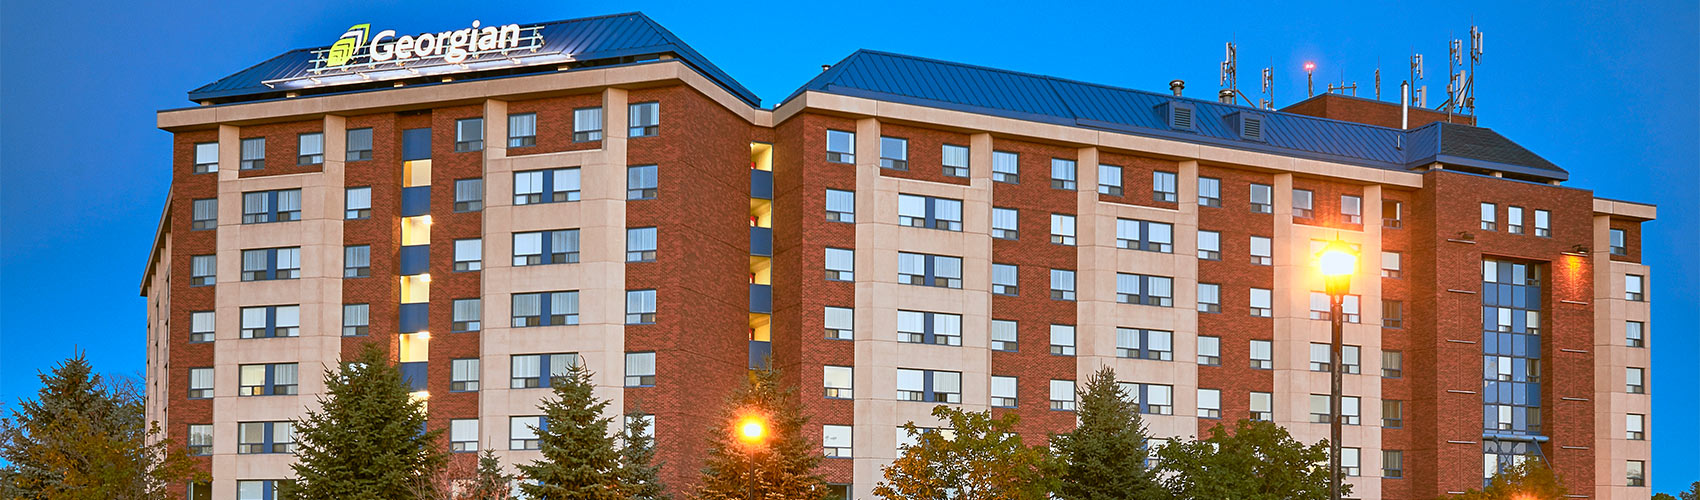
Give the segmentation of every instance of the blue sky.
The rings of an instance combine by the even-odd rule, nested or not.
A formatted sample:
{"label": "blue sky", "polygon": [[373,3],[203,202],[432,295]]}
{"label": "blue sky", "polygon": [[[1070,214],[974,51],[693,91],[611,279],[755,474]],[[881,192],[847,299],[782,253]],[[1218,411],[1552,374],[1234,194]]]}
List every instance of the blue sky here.
{"label": "blue sky", "polygon": [[1700,107],[1700,9],[1695,2],[1559,2],[1514,5],[1477,2],[1206,3],[1166,2],[1154,6],[1023,4],[888,2],[742,2],[734,9],[721,2],[538,3],[478,2],[199,2],[172,4],[109,0],[58,0],[50,2],[6,2],[0,12],[0,304],[0,405],[36,391],[35,373],[81,348],[106,372],[140,374],[144,369],[144,312],[137,288],[169,182],[170,136],[154,127],[155,110],[190,106],[184,92],[293,48],[329,44],[352,24],[369,22],[411,32],[463,27],[471,20],[523,23],[640,10],[655,18],[771,104],[857,48],[878,49],[1156,91],[1175,78],[1186,79],[1190,96],[1213,96],[1224,41],[1238,41],[1241,88],[1255,91],[1261,67],[1274,65],[1281,106],[1304,97],[1303,61],[1316,61],[1317,84],[1355,80],[1368,97],[1376,65],[1384,68],[1383,93],[1395,97],[1412,49],[1424,53],[1432,105],[1444,99],[1446,43],[1478,23],[1485,30],[1486,54],[1477,80],[1480,121],[1571,171],[1570,186],[1596,190],[1597,196],[1657,203],[1661,219],[1646,226],[1647,261],[1653,268],[1652,387],[1655,491],[1673,491],[1700,477],[1692,457],[1700,415],[1696,394],[1700,291],[1682,284],[1700,281],[1700,213],[1695,200],[1700,191],[1700,129],[1694,114]]}

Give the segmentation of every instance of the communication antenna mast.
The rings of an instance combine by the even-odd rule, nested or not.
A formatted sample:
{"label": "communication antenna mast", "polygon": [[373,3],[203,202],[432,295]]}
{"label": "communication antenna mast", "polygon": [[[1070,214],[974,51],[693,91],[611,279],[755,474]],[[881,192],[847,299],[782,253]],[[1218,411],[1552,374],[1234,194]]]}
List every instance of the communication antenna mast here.
{"label": "communication antenna mast", "polygon": [[1413,104],[1418,107],[1426,107],[1426,85],[1419,84],[1423,79],[1423,58],[1422,54],[1413,52],[1410,61],[1410,72],[1408,96]]}
{"label": "communication antenna mast", "polygon": [[1270,66],[1261,70],[1262,90],[1264,97],[1260,100],[1259,107],[1270,110],[1275,110],[1274,95],[1274,82],[1272,61]]}
{"label": "communication antenna mast", "polygon": [[1380,102],[1381,99],[1381,70],[1379,66],[1379,58],[1378,60],[1377,66],[1374,72],[1374,77],[1375,99]]}
{"label": "communication antenna mast", "polygon": [[1224,103],[1231,104],[1242,101],[1249,106],[1257,106],[1240,92],[1237,87],[1237,44],[1231,41],[1226,43],[1225,58],[1220,64],[1220,85],[1224,87]]}
{"label": "communication antenna mast", "polygon": [[1465,48],[1462,40],[1452,39],[1449,45],[1449,66],[1448,99],[1438,108],[1450,113],[1475,115],[1473,84],[1476,66],[1480,61],[1482,53],[1482,36],[1479,27],[1471,26],[1469,35],[1468,62],[1465,61]]}

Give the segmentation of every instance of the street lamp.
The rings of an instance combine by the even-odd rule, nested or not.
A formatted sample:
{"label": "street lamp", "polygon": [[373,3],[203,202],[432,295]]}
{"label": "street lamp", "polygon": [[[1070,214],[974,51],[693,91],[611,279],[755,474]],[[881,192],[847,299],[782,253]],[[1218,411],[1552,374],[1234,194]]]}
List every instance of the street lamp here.
{"label": "street lamp", "polygon": [[737,439],[750,446],[759,445],[765,440],[768,432],[766,419],[762,415],[753,413],[738,419],[735,425],[734,433]]}
{"label": "street lamp", "polygon": [[1325,290],[1330,300],[1331,348],[1330,379],[1331,383],[1330,404],[1330,500],[1341,500],[1341,468],[1343,353],[1343,298],[1349,292],[1351,280],[1358,267],[1358,252],[1337,237],[1317,253],[1317,267],[1325,282]]}

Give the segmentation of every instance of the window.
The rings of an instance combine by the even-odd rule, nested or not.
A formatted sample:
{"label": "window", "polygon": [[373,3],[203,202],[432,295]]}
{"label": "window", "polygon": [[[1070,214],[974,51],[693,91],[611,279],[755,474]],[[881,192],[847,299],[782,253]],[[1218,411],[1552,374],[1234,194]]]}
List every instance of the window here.
{"label": "window", "polygon": [[1050,217],[1051,225],[1051,243],[1056,244],[1072,246],[1076,244],[1076,231],[1075,216],[1066,214],[1057,214],[1053,213]]}
{"label": "window", "polygon": [[887,169],[902,170],[907,170],[907,139],[881,136],[880,141],[880,166]]}
{"label": "window", "polygon": [[825,457],[834,458],[851,458],[853,454],[852,440],[853,436],[853,430],[851,426],[843,425],[823,425],[822,432],[823,453]]}
{"label": "window", "polygon": [[187,448],[189,456],[210,456],[212,453],[213,441],[213,426],[210,424],[192,424],[188,426]]}
{"label": "window", "polygon": [[211,481],[189,481],[187,487],[186,500],[212,500],[211,489]]}
{"label": "window", "polygon": [[659,132],[659,102],[654,102],[629,104],[629,137],[640,137],[657,136]]}
{"label": "window", "polygon": [[[1310,292],[1310,319],[1327,321],[1331,319],[1331,310],[1330,297],[1323,292]],[[1361,300],[1358,295],[1345,295],[1341,299],[1342,314],[1345,322],[1352,323],[1357,323],[1361,322],[1360,306]]]}
{"label": "window", "polygon": [[1550,237],[1550,211],[1538,209],[1534,211],[1534,218],[1535,236],[1542,237]]}
{"label": "window", "polygon": [[993,238],[1013,240],[1018,239],[1018,213],[1016,209],[994,207],[992,210],[992,223],[991,225]]}
{"label": "window", "polygon": [[654,262],[657,257],[657,228],[652,227],[644,228],[628,228],[626,238],[626,262]]}
{"label": "window", "polygon": [[477,358],[468,358],[466,359],[455,359],[451,361],[451,392],[475,392],[480,390],[480,369],[481,361]]}
{"label": "window", "polygon": [[1212,313],[1221,313],[1220,294],[1220,285],[1211,283],[1198,283],[1197,308],[1199,312]]}
{"label": "window", "polygon": [[1401,351],[1383,351],[1382,356],[1382,376],[1386,378],[1398,378],[1402,377],[1402,361],[1403,359]]}
{"label": "window", "polygon": [[1010,320],[999,320],[995,319],[991,321],[990,334],[991,349],[995,351],[1018,352],[1018,322]]}
{"label": "window", "polygon": [[259,396],[292,395],[297,394],[298,382],[298,365],[294,363],[280,363],[276,364],[259,364],[239,365],[239,385],[238,396]]}
{"label": "window", "polygon": [[953,231],[962,231],[962,204],[960,200],[901,194],[899,194],[899,225]]}
{"label": "window", "polygon": [[557,292],[518,293],[512,295],[512,327],[520,327],[566,325],[578,325],[578,291],[563,291]]}
{"label": "window", "polygon": [[1173,226],[1167,223],[1128,219],[1117,219],[1117,246],[1121,248],[1162,253],[1171,253],[1173,249]]}
{"label": "window", "polygon": [[1646,371],[1642,368],[1630,367],[1626,369],[1626,392],[1633,394],[1646,394],[1644,375]]}
{"label": "window", "polygon": [[1401,254],[1398,252],[1391,252],[1383,251],[1381,257],[1381,277],[1386,278],[1399,278],[1402,276],[1401,267]]}
{"label": "window", "polygon": [[1625,275],[1625,300],[1632,301],[1645,301],[1644,277],[1639,275]]}
{"label": "window", "polygon": [[346,161],[356,161],[371,160],[373,156],[373,136],[371,128],[358,128],[346,130]]}
{"label": "window", "polygon": [[1153,177],[1153,201],[1174,203],[1178,201],[1177,192],[1177,175],[1173,172],[1155,171]]}
{"label": "window", "polygon": [[344,259],[345,269],[344,278],[362,277],[366,277],[370,276],[370,245],[355,245],[345,247],[345,254]]}
{"label": "window", "polygon": [[207,199],[197,199],[192,201],[192,219],[191,230],[204,230],[216,228],[217,222],[217,198],[209,198]]}
{"label": "window", "polygon": [[969,177],[969,148],[964,146],[945,144],[942,147],[942,156],[943,172],[946,177]]}
{"label": "window", "polygon": [[955,346],[961,346],[962,320],[960,315],[955,314],[898,310],[897,325],[898,338],[899,342]]}
{"label": "window", "polygon": [[1050,284],[1051,298],[1055,300],[1066,300],[1070,301],[1075,300],[1075,272],[1071,270],[1050,269]]}
{"label": "window", "polygon": [[1629,460],[1626,464],[1626,486],[1635,487],[1642,487],[1646,486],[1645,475],[1645,462],[1641,460]]}
{"label": "window", "polygon": [[1383,466],[1382,477],[1387,478],[1403,478],[1402,454],[1402,451],[1396,450],[1383,450]]}
{"label": "window", "polygon": [[1626,414],[1626,439],[1631,440],[1645,440],[1645,415],[1641,414]]}
{"label": "window", "polygon": [[1019,291],[1018,278],[1018,266],[1007,264],[992,263],[992,293],[998,295],[1017,296]]}
{"label": "window", "polygon": [[1299,189],[1294,189],[1292,193],[1293,218],[1312,218],[1314,215],[1313,201],[1314,196],[1312,191]]}
{"label": "window", "polygon": [[1076,189],[1076,162],[1072,160],[1053,158],[1051,162],[1051,184],[1053,188],[1071,190]]}
{"label": "window", "polygon": [[355,187],[353,188],[347,188],[345,194],[345,219],[366,219],[371,217],[371,187]]}
{"label": "window", "polygon": [[264,168],[265,156],[265,138],[247,138],[241,140],[241,153],[240,170],[255,170]]}
{"label": "window", "polygon": [[1221,183],[1220,179],[1207,177],[1198,177],[1198,205],[1208,207],[1221,207],[1221,196],[1220,191]]}
{"label": "window", "polygon": [[450,419],[450,430],[451,452],[477,452],[479,447],[479,438],[478,419]]}
{"label": "window", "polygon": [[243,307],[239,309],[241,322],[240,338],[246,339],[284,337],[296,337],[300,336],[299,325],[299,306],[295,305],[285,306],[265,306]]}
{"label": "window", "polygon": [[625,324],[655,324],[657,304],[656,300],[656,290],[628,290],[626,294],[626,307]]}
{"label": "window", "polygon": [[249,192],[243,194],[243,224],[295,221],[301,219],[301,189],[288,189],[284,190]]}
{"label": "window", "polygon": [[1200,230],[1197,234],[1198,258],[1204,260],[1221,260],[1220,241],[1220,232],[1216,231]]}
{"label": "window", "polygon": [[853,309],[840,307],[826,306],[824,310],[824,323],[826,331],[826,339],[854,340],[854,318]]}
{"label": "window", "polygon": [[1054,355],[1071,356],[1075,355],[1076,349],[1076,331],[1074,325],[1068,325],[1050,324],[1050,353]]}
{"label": "window", "polygon": [[1341,450],[1341,465],[1344,475],[1351,477],[1356,477],[1361,475],[1361,448],[1342,448]]}
{"label": "window", "polygon": [[1098,171],[1098,193],[1118,197],[1123,195],[1122,168],[1118,166],[1101,164],[1100,163]]}
{"label": "window", "polygon": [[466,152],[481,151],[483,147],[483,118],[468,118],[456,120],[456,133],[455,152]]}
{"label": "window", "polygon": [[656,383],[656,352],[630,352],[625,354],[625,387],[653,387]]}
{"label": "window", "polygon": [[598,107],[574,108],[573,117],[573,142],[585,142],[598,141],[602,139],[603,123],[603,117],[602,108]]}
{"label": "window", "polygon": [[1050,380],[1049,393],[1050,409],[1061,411],[1074,411],[1076,408],[1076,392],[1075,382],[1071,380]]}
{"label": "window", "polygon": [[510,450],[540,450],[540,440],[538,436],[538,431],[547,428],[542,416],[509,416]]}
{"label": "window", "polygon": [[855,205],[855,192],[849,191],[826,189],[826,219],[830,221],[850,223],[854,223]]}
{"label": "window", "polygon": [[1493,231],[1497,230],[1497,208],[1495,204],[1491,203],[1480,203],[1480,229],[1487,231]]}
{"label": "window", "polygon": [[578,229],[565,229],[561,230],[513,233],[513,266],[528,266],[579,262],[580,234]]}
{"label": "window", "polygon": [[1403,420],[1403,401],[1397,400],[1384,400],[1382,402],[1382,426],[1388,428],[1401,428]]}
{"label": "window", "polygon": [[237,500],[261,500],[277,498],[287,480],[239,480],[237,484]]}
{"label": "window", "polygon": [[993,154],[992,171],[993,181],[1014,184],[1019,184],[1019,156],[1017,153],[1001,151],[994,151]]}
{"label": "window", "polygon": [[1273,369],[1272,354],[1272,343],[1268,340],[1250,340],[1250,367],[1254,369]]}
{"label": "window", "polygon": [[832,281],[854,281],[854,251],[849,249],[825,248],[825,279]]}
{"label": "window", "polygon": [[853,132],[849,132],[834,130],[827,130],[826,134],[827,148],[827,161],[834,163],[855,163],[854,149],[855,137]]}
{"label": "window", "polygon": [[254,454],[291,453],[293,446],[293,423],[286,421],[281,422],[241,422],[238,426],[238,454]]}
{"label": "window", "polygon": [[510,389],[547,388],[552,386],[554,380],[568,375],[571,368],[579,363],[577,353],[556,353],[552,354],[528,354],[511,356],[510,375]]}
{"label": "window", "polygon": [[451,331],[458,332],[481,331],[481,299],[473,298],[471,299],[456,299],[452,301]]}
{"label": "window", "polygon": [[215,313],[212,311],[197,311],[190,313],[190,342],[210,342],[214,341],[215,331]]}
{"label": "window", "polygon": [[1197,392],[1197,417],[1202,418],[1211,418],[1213,419],[1221,417],[1221,391],[1218,389],[1208,389],[1200,388]]}
{"label": "window", "polygon": [[1208,366],[1220,366],[1220,338],[1213,336],[1197,336],[1197,364]]}
{"label": "window", "polygon": [[1123,358],[1168,361],[1173,360],[1172,343],[1173,333],[1169,331],[1117,327],[1116,332],[1116,338],[1117,356]]}
{"label": "window", "polygon": [[298,135],[298,158],[297,165],[313,165],[322,164],[324,160],[324,138],[323,133],[307,133]]}
{"label": "window", "polygon": [[1402,328],[1403,307],[1401,301],[1383,299],[1382,306],[1383,328]]}
{"label": "window", "polygon": [[1272,196],[1273,188],[1269,185],[1252,183],[1250,186],[1250,194],[1251,212],[1258,213],[1268,214],[1273,213]]}
{"label": "window", "polygon": [[1117,273],[1117,301],[1126,304],[1147,305],[1165,307],[1171,307],[1173,298],[1172,278],[1166,277],[1135,274]]}
{"label": "window", "polygon": [[514,205],[524,205],[542,203],[580,201],[580,168],[560,169],[518,172],[514,173]]}
{"label": "window", "polygon": [[1123,382],[1119,384],[1127,396],[1131,396],[1140,413],[1152,415],[1173,415],[1173,387],[1169,385],[1134,383]]}
{"label": "window", "polygon": [[1362,197],[1349,195],[1342,195],[1341,200],[1341,214],[1344,222],[1351,224],[1362,224]]}
{"label": "window", "polygon": [[823,369],[823,375],[824,397],[830,399],[853,399],[853,367],[825,365]]}
{"label": "window", "polygon": [[[1624,230],[1614,228],[1609,230],[1610,241],[1609,248],[1611,254],[1621,256],[1627,255],[1626,244],[1625,240],[1626,238]],[[197,200],[198,204],[201,200]],[[197,215],[199,211],[197,207]]]}
{"label": "window", "polygon": [[342,336],[364,336],[368,334],[370,317],[369,304],[344,304],[342,312]]}
{"label": "window", "polygon": [[1250,419],[1254,421],[1272,421],[1272,394],[1267,392],[1251,392],[1249,402]]}
{"label": "window", "polygon": [[1250,311],[1252,316],[1259,317],[1272,317],[1272,297],[1271,290],[1258,288],[1250,288]]}
{"label": "window", "polygon": [[[1309,399],[1310,405],[1310,423],[1331,423],[1331,413],[1330,396],[1323,394],[1312,394]],[[1341,396],[1341,424],[1346,425],[1359,425],[1359,398],[1351,396]]]}
{"label": "window", "polygon": [[1626,345],[1629,347],[1641,348],[1646,346],[1645,337],[1645,326],[1644,322],[1632,321],[1628,321],[1625,326],[1626,336]]}
{"label": "window", "polygon": [[1383,227],[1390,228],[1396,229],[1402,227],[1402,206],[1401,202],[1383,200]]}
{"label": "window", "polygon": [[658,165],[640,165],[628,167],[628,187],[627,200],[647,200],[656,198],[658,189]]}
{"label": "window", "polygon": [[1508,206],[1506,221],[1508,234],[1523,234],[1524,220],[1523,208],[1516,206]]}
{"label": "window", "polygon": [[473,212],[480,211],[483,206],[483,184],[481,178],[457,179],[454,185],[454,196],[453,211],[458,212]]}
{"label": "window", "polygon": [[188,378],[188,399],[196,399],[213,398],[214,369],[210,367],[204,368],[193,368],[189,369]]}
{"label": "window", "polygon": [[460,239],[454,241],[454,255],[453,268],[454,272],[477,271],[481,270],[482,252],[481,239]]}
{"label": "window", "polygon": [[299,247],[290,247],[288,248],[254,249],[242,251],[243,268],[241,277],[241,281],[259,281],[289,279],[295,279],[300,277]]}
{"label": "window", "polygon": [[[1331,370],[1331,345],[1324,343],[1310,343],[1310,361],[1309,370],[1315,372],[1327,372]],[[1360,370],[1360,359],[1361,350],[1359,346],[1343,345],[1341,354],[1343,359],[1343,374],[1358,374]]]}
{"label": "window", "polygon": [[960,289],[962,285],[962,263],[959,257],[899,252],[899,282],[913,285]]}
{"label": "window", "polygon": [[1250,260],[1252,264],[1268,266],[1272,264],[1272,243],[1270,238],[1258,236],[1250,236]]}
{"label": "window", "polygon": [[957,404],[961,403],[961,373],[953,371],[941,371],[898,368],[897,381],[897,401],[910,401]]}
{"label": "window", "polygon": [[213,173],[218,171],[218,142],[208,142],[194,144],[194,159],[193,172],[198,174],[201,173]]}
{"label": "window", "polygon": [[509,114],[508,119],[508,134],[507,147],[512,148],[528,147],[536,145],[537,125],[537,113],[523,113],[521,114]]}
{"label": "window", "polygon": [[1001,408],[1012,408],[1017,407],[1018,399],[1018,378],[1011,376],[999,376],[993,375],[991,379],[990,390],[990,406]]}

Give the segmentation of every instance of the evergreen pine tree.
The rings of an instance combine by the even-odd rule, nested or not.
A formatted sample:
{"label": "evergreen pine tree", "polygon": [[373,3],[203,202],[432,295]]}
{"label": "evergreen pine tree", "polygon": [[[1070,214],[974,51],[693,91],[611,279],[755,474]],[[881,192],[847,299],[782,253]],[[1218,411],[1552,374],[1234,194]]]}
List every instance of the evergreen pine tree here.
{"label": "evergreen pine tree", "polygon": [[521,473],[528,481],[521,483],[520,488],[530,498],[557,499],[614,500],[624,498],[619,472],[619,459],[610,430],[611,418],[603,414],[609,402],[595,398],[591,371],[579,366],[573,366],[566,375],[552,380],[553,397],[544,401],[539,407],[543,412],[544,428],[537,430],[542,458],[519,466]]}
{"label": "evergreen pine tree", "polygon": [[1168,497],[1146,466],[1148,437],[1136,404],[1123,394],[1112,368],[1105,366],[1088,379],[1077,410],[1079,422],[1075,431],[1052,437],[1051,444],[1062,469],[1056,497],[1065,500],[1156,499]]}
{"label": "evergreen pine tree", "polygon": [[[822,457],[821,450],[802,434],[808,419],[802,413],[795,388],[783,386],[778,369],[769,368],[753,372],[746,383],[730,397],[721,413],[720,423],[712,432],[709,452],[697,494],[700,500],[822,500],[827,491],[815,470]],[[750,422],[761,422],[766,429],[760,438],[747,440],[740,438],[741,427]]]}
{"label": "evergreen pine tree", "polygon": [[195,471],[185,449],[162,437],[158,426],[145,421],[143,401],[135,381],[110,381],[95,373],[81,353],[60,363],[50,374],[39,374],[42,384],[36,399],[22,401],[9,417],[0,420],[0,460],[7,462],[0,470],[0,497],[20,499],[176,499],[177,488],[170,484],[205,476]]}
{"label": "evergreen pine tree", "polygon": [[448,456],[438,441],[441,430],[425,430],[426,414],[424,403],[412,398],[399,370],[389,362],[384,352],[369,345],[359,355],[355,362],[345,363],[335,372],[324,370],[326,393],[318,398],[319,408],[308,412],[306,418],[295,423],[296,461],[292,466],[297,480],[282,485],[285,494],[300,498],[395,499],[415,498],[417,485],[427,481],[445,466]]}
{"label": "evergreen pine tree", "polygon": [[623,445],[620,451],[620,479],[627,489],[627,497],[636,500],[666,500],[670,498],[659,478],[660,464],[654,464],[654,440],[650,435],[650,420],[641,414],[635,412],[627,415],[625,431],[622,437]]}

